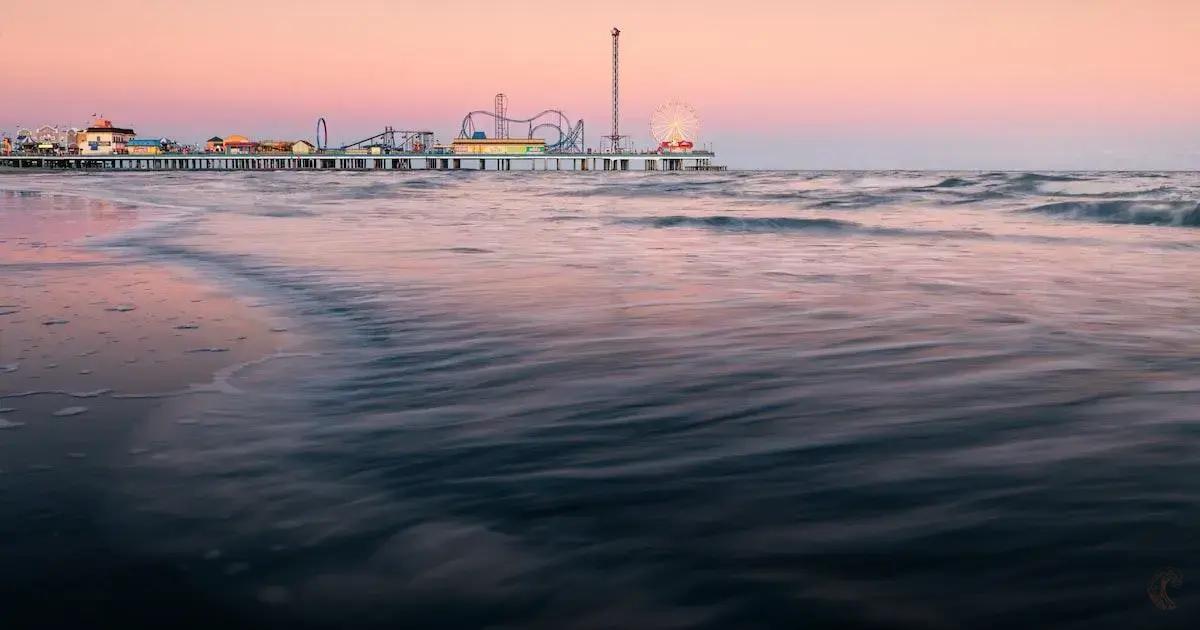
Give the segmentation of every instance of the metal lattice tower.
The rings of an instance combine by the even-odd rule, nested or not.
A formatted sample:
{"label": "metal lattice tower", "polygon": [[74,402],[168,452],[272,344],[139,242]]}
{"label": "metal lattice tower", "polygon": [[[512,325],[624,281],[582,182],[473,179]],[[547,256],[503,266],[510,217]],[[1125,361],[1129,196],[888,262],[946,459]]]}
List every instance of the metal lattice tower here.
{"label": "metal lattice tower", "polygon": [[506,116],[507,108],[507,99],[504,93],[498,93],[495,97],[495,137],[499,139],[505,139],[509,137],[508,121]]}
{"label": "metal lattice tower", "polygon": [[611,30],[612,42],[612,129],[610,138],[613,152],[619,151],[620,140],[619,129],[619,40],[620,30],[615,27]]}

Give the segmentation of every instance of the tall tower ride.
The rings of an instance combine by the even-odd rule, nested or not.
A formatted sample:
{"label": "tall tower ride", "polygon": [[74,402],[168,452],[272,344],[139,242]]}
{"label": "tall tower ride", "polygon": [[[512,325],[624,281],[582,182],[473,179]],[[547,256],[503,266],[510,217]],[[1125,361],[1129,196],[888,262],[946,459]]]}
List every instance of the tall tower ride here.
{"label": "tall tower ride", "polygon": [[619,132],[619,40],[620,30],[615,27],[611,30],[612,42],[612,126],[610,139],[611,149],[614,152],[620,152],[621,138]]}

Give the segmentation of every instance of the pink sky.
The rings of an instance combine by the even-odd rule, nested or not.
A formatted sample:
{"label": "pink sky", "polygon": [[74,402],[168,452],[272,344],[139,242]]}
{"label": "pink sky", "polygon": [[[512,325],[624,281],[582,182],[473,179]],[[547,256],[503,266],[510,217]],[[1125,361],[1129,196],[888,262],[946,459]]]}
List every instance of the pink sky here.
{"label": "pink sky", "polygon": [[541,3],[254,0],[88,0],[9,3],[0,28],[0,49],[30,51],[0,64],[5,96],[0,112],[0,130],[51,123],[80,124],[96,110],[145,134],[194,139],[237,132],[257,137],[311,137],[317,116],[327,117],[333,141],[358,139],[385,126],[430,128],[449,140],[467,110],[490,108],[494,93],[506,92],[514,115],[556,106],[587,122],[590,144],[608,129],[609,27],[622,28],[622,129],[648,145],[647,118],[655,105],[675,96],[694,105],[705,122],[701,139],[744,166],[849,167],[1021,167],[1055,167],[1045,157],[1056,150],[1088,167],[1183,167],[1200,165],[1200,1],[1190,0],[868,0],[833,2],[741,1]]}

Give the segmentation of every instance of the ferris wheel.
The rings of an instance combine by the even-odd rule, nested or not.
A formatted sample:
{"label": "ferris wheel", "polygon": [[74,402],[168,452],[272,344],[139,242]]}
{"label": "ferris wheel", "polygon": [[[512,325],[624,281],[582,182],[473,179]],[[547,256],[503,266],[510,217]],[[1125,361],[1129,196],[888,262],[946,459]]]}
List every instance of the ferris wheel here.
{"label": "ferris wheel", "polygon": [[652,136],[662,145],[679,145],[685,143],[691,144],[697,138],[700,126],[700,120],[694,109],[688,104],[675,100],[671,100],[655,109],[651,117],[650,125]]}

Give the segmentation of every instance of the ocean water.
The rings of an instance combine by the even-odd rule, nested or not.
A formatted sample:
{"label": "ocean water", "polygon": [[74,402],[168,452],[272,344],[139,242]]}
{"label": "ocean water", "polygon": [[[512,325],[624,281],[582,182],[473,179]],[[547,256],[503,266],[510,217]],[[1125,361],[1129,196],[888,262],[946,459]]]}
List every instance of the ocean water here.
{"label": "ocean water", "polygon": [[[154,446],[155,456],[125,458],[91,472],[97,482],[67,516],[89,524],[54,540],[37,535],[37,521],[5,523],[5,544],[34,550],[0,568],[4,589],[14,601],[77,602],[110,620],[186,619],[249,627],[576,628],[768,628],[1193,627],[1200,604],[1188,581],[1200,579],[1200,175],[1193,173],[414,173],[4,174],[0,189],[49,200],[99,199],[137,215],[130,226],[78,242],[127,263],[189,270],[286,320],[293,347],[229,372],[225,388],[165,393],[117,440]],[[39,548],[89,542],[51,573],[35,571]],[[1175,608],[1151,596],[1167,575],[1183,579],[1166,587]],[[7,470],[0,483],[20,487],[23,475]]]}

